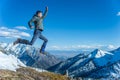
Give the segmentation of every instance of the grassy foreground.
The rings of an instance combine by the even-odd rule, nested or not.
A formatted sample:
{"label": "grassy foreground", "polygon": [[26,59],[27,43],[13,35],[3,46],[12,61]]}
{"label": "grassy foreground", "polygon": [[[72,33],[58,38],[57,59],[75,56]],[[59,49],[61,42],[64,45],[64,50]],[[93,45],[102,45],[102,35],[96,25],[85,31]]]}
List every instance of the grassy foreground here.
{"label": "grassy foreground", "polygon": [[20,68],[15,71],[17,72],[6,70],[0,70],[0,80],[69,80],[66,76],[58,74],[56,74],[49,72],[39,72],[33,69],[29,68]]}

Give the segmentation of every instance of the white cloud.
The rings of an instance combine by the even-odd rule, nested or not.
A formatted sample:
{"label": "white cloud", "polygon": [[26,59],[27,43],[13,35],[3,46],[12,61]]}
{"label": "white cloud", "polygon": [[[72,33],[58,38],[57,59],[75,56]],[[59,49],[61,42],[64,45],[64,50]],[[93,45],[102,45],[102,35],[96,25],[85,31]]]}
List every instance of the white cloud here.
{"label": "white cloud", "polygon": [[47,47],[51,50],[70,50],[83,49],[81,50],[85,49],[88,49],[97,48],[94,46],[82,45],[74,45],[70,46],[55,46]]}
{"label": "white cloud", "polygon": [[95,46],[83,45],[78,45],[77,47],[76,45],[76,49],[78,47],[79,48],[86,49],[95,48]]}
{"label": "white cloud", "polygon": [[51,49],[59,50],[62,49],[58,46],[51,46]]}
{"label": "white cloud", "polygon": [[117,48],[113,45],[108,45],[108,49],[114,49]]}
{"label": "white cloud", "polygon": [[30,34],[29,34],[25,32],[21,32],[20,36],[21,34],[21,36],[30,37]]}
{"label": "white cloud", "polygon": [[108,46],[104,45],[73,45],[71,46],[61,46],[63,47],[59,46],[52,46],[47,48],[50,50],[86,50],[84,51],[89,50],[100,49],[104,50],[108,50],[108,51],[113,49],[118,48],[113,45],[106,45]]}
{"label": "white cloud", "polygon": [[14,28],[22,30],[26,30],[28,29],[24,26],[17,26]]}
{"label": "white cloud", "polygon": [[25,32],[20,31],[15,29],[10,29],[6,27],[0,27],[0,37],[13,38],[28,37],[30,37],[30,34]]}
{"label": "white cloud", "polygon": [[118,11],[117,16],[120,16],[120,12],[119,13]]}

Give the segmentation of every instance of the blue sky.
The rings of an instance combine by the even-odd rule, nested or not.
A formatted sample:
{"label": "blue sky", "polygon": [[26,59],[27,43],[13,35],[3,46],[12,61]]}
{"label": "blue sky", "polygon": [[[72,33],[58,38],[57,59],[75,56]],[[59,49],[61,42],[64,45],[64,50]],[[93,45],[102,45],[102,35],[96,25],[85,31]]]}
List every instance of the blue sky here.
{"label": "blue sky", "polygon": [[[120,44],[120,4],[120,0],[1,0],[0,3],[0,27],[5,28],[3,27],[7,27],[6,32],[8,28],[8,30],[10,34],[11,32],[9,29],[13,29],[18,31],[18,33],[19,34],[12,34],[14,35],[18,35],[22,37],[22,38],[31,40],[33,32],[33,30],[30,30],[27,23],[32,17],[36,11],[36,10],[40,10],[44,11],[46,4],[49,8],[49,11],[47,16],[44,21],[44,25],[45,29],[43,33],[43,35],[47,37],[49,41],[47,49],[48,48],[78,48],[94,46],[102,45],[107,46],[105,45],[110,45],[119,46]],[[3,42],[12,42],[18,37],[8,36],[13,38],[7,38],[2,35],[2,37],[0,37],[0,41]],[[38,39],[34,46],[35,46],[39,47],[42,43],[42,41]],[[21,27],[25,27],[28,29],[18,29]],[[19,33],[22,33],[23,31],[23,35],[20,35]]]}

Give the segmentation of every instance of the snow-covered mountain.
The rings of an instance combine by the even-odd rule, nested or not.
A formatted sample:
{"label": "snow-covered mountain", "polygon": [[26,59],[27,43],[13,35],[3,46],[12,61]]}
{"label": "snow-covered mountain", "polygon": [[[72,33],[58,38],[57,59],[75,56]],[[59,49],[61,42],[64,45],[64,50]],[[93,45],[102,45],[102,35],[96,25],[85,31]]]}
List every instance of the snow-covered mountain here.
{"label": "snow-covered mountain", "polygon": [[70,77],[81,77],[88,78],[103,79],[108,80],[113,79],[111,80],[120,79],[120,48],[116,49],[112,51],[105,51],[97,49],[91,52],[82,53],[77,55],[77,56],[69,58],[69,59],[60,62],[60,60],[54,56],[48,53],[47,55],[39,54],[39,49],[37,49],[34,47],[28,45],[18,44],[14,46],[12,45],[14,44],[0,43],[0,69],[6,69],[15,71],[15,70],[21,66],[25,67],[25,65],[30,66],[35,68],[39,68],[46,69],[49,71],[54,71],[52,72],[64,74],[67,72]]}
{"label": "snow-covered mountain", "polygon": [[60,62],[60,60],[53,55],[52,55],[48,53],[47,55],[41,54],[39,53],[39,49],[36,48],[31,46],[22,44],[18,44],[14,46],[11,42],[11,44],[4,43],[0,43],[0,51],[8,55],[11,54],[18,58],[18,59],[26,65],[32,67],[45,69],[49,68],[49,67],[54,65]]}
{"label": "snow-covered mountain", "polygon": [[106,78],[108,80],[112,78],[112,80],[116,79],[120,79],[120,48],[117,49],[112,51],[106,52],[108,51],[103,51],[98,49],[94,50],[94,51],[87,54],[80,54],[72,58],[70,58],[65,61],[63,61],[55,65],[48,69],[50,71],[52,71],[57,73],[66,74],[64,73],[68,72],[69,76],[76,77],[94,78],[100,79],[101,78]]}
{"label": "snow-covered mountain", "polygon": [[0,51],[0,69],[5,69],[14,71],[18,68],[20,68],[20,66],[25,67],[26,67],[22,62],[13,55],[9,54],[11,55],[7,55]]}

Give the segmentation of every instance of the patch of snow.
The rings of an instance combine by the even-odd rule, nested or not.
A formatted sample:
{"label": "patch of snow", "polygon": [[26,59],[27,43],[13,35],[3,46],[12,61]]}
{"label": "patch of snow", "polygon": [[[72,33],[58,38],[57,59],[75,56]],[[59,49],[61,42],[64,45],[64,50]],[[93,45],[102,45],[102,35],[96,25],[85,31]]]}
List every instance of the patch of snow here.
{"label": "patch of snow", "polygon": [[111,63],[111,62],[113,58],[114,54],[109,52],[96,49],[97,50],[93,51],[90,55],[90,58],[93,58],[93,62],[94,62],[96,66],[101,67],[99,66],[104,66],[110,63]]}
{"label": "patch of snow", "polygon": [[109,55],[113,55],[113,54],[109,52],[96,49],[96,50],[92,52],[91,57],[98,58],[104,57],[104,56],[108,54]]}
{"label": "patch of snow", "polygon": [[14,56],[10,54],[11,55],[7,55],[1,52],[0,53],[0,69],[6,69],[14,71],[16,71],[17,68],[20,68],[20,66],[26,67],[23,63]]}
{"label": "patch of snow", "polygon": [[49,72],[47,70],[35,68],[31,68],[39,72]]}
{"label": "patch of snow", "polygon": [[7,43],[0,43],[0,47],[4,48],[5,47],[7,46]]}

